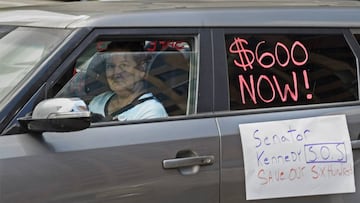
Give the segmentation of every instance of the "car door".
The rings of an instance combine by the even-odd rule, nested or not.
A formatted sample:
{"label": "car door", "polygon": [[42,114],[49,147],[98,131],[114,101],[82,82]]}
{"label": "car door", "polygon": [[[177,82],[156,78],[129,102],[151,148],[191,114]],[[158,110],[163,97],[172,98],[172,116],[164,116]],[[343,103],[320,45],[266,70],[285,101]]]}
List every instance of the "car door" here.
{"label": "car door", "polygon": [[[191,69],[197,73],[187,82],[189,90],[186,94],[185,109],[181,114],[178,110],[170,111],[175,115],[167,118],[161,118],[120,122],[115,121],[94,123],[88,129],[71,132],[49,132],[11,135],[0,137],[0,149],[1,153],[0,166],[0,197],[2,202],[170,202],[219,202],[220,156],[220,137],[215,120],[211,115],[206,113],[212,110],[211,98],[213,93],[208,87],[212,82],[211,77],[211,64],[207,59],[212,50],[206,47],[207,41],[199,41],[200,34],[204,40],[209,38],[209,32],[190,29],[161,29],[157,30],[151,29],[103,29],[93,31],[63,63],[48,80],[53,86],[47,86],[48,96],[58,96],[66,97],[65,91],[61,91],[56,95],[55,87],[69,76],[63,72],[73,72],[82,56],[89,56],[88,48],[98,44],[93,42],[104,36],[112,38],[133,37],[139,36],[143,38],[149,36],[153,38],[166,35],[168,39],[172,35],[189,37],[194,40],[193,50],[198,54]],[[171,98],[165,104],[171,103]]]}
{"label": "car door", "polygon": [[[79,132],[63,133],[43,133],[43,135],[15,135],[2,138],[1,151],[6,153],[2,153],[1,166],[1,198],[3,202],[153,202],[165,201],[180,202],[218,202],[219,172],[219,139],[214,119],[203,119],[141,123],[135,124],[93,127]],[[176,162],[178,157],[179,163],[173,167],[166,168],[163,163],[164,160],[172,160]],[[195,158],[195,164],[181,162],[180,158],[191,158]],[[209,163],[202,166],[201,162],[208,159],[212,159]]]}
{"label": "car door", "polygon": [[[285,172],[273,173],[263,173],[255,166],[247,172],[245,168],[247,164],[251,165],[245,151],[249,150],[250,140],[260,138],[253,134],[247,134],[247,138],[240,134],[247,124],[256,124],[260,130],[264,122],[291,121],[295,119],[304,119],[317,118],[322,116],[345,115],[347,127],[351,141],[353,158],[353,167],[347,172],[335,173],[333,168],[327,168],[320,172],[313,170],[310,179],[316,179],[320,173],[327,180],[337,175],[344,179],[348,175],[352,178],[346,183],[335,182],[321,185],[320,182],[313,190],[332,188],[339,191],[348,184],[358,188],[360,179],[358,173],[359,169],[359,142],[358,79],[357,73],[358,68],[357,59],[360,53],[358,44],[352,33],[348,30],[306,29],[287,29],[215,29],[213,36],[218,39],[214,49],[219,51],[214,64],[217,77],[214,82],[219,88],[215,90],[215,98],[229,98],[216,100],[215,107],[218,112],[216,116],[216,121],[220,129],[222,149],[221,179],[221,191],[220,198],[222,203],[239,202],[247,202],[247,187],[249,187],[257,202],[356,202],[359,197],[359,192],[350,191],[327,194],[304,194],[299,192],[312,187],[310,182],[301,182],[301,176],[294,181],[294,177],[283,178]],[[274,146],[272,153],[277,149],[285,151],[289,148],[285,144],[276,144],[276,139],[269,133],[268,137],[261,140],[262,144]],[[280,94],[288,92],[281,92],[278,87],[284,88],[287,84],[292,94],[296,84],[300,87],[295,99],[289,97],[281,99]],[[245,180],[253,175],[267,182],[261,182],[255,190],[252,183]],[[287,196],[292,189],[283,187],[287,181],[295,183],[297,195]],[[266,187],[279,196],[273,197],[266,197],[260,192]],[[297,70],[307,71],[309,78],[304,81],[305,73],[295,80],[287,75],[299,76]],[[252,157],[258,161],[259,166],[271,164],[277,165],[273,162],[261,162],[262,154]],[[324,144],[334,140],[324,137]],[[273,127],[266,128],[271,132],[276,131],[274,124]],[[302,45],[296,48],[289,48],[296,43]],[[287,60],[283,55],[296,58]],[[322,163],[325,167],[332,166],[328,163]],[[285,162],[279,166],[284,167],[289,163]],[[286,72],[286,68],[293,71]],[[342,128],[338,126],[333,128]]]}

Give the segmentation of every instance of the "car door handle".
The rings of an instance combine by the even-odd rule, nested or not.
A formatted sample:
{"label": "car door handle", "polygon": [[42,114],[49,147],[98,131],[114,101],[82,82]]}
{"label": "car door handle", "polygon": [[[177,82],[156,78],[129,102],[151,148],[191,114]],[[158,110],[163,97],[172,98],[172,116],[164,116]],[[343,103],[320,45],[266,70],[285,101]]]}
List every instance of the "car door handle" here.
{"label": "car door handle", "polygon": [[204,166],[205,165],[212,165],[214,162],[215,157],[213,155],[210,155],[206,156],[199,156],[191,157],[179,158],[163,160],[163,168],[168,169],[172,169],[186,167],[198,165]]}

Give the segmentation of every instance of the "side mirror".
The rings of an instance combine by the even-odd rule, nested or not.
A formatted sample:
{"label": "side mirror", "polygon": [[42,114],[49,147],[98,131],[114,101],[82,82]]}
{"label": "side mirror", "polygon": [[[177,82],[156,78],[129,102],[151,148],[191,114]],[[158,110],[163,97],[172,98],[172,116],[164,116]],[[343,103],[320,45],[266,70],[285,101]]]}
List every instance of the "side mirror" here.
{"label": "side mirror", "polygon": [[20,118],[18,120],[21,126],[26,129],[30,131],[41,132],[65,132],[81,130],[89,127],[91,122],[90,119],[91,114],[87,107],[86,103],[82,100],[78,98],[54,98],[41,101],[34,109],[31,116]]}

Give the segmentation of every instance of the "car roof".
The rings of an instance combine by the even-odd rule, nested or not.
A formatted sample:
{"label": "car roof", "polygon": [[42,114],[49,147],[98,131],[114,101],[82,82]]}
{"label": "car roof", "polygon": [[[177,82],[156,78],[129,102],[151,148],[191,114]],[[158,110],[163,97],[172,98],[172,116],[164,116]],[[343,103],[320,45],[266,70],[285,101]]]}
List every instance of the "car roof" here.
{"label": "car roof", "polygon": [[5,25],[37,26],[42,27],[72,28],[83,27],[235,27],[239,26],[246,27],[360,27],[360,2],[355,0],[354,1],[344,0],[303,0],[299,1],[285,0],[261,0],[245,1],[227,0],[223,1],[199,0],[192,1],[182,0],[158,0],[128,1],[124,0],[115,2],[105,1],[90,1],[59,3],[7,8],[0,9],[0,24]]}

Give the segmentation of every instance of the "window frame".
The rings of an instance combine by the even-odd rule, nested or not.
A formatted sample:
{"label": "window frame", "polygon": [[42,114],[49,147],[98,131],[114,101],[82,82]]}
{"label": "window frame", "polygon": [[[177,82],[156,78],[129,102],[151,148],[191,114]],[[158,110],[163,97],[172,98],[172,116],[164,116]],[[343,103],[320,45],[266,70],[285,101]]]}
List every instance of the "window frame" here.
{"label": "window frame", "polygon": [[[354,37],[355,42],[353,43],[356,43],[356,41],[359,45],[360,47],[360,28],[356,29],[350,29],[350,35]],[[354,50],[354,52],[358,51],[359,50]]]}
{"label": "window frame", "polygon": [[[127,37],[136,38],[162,37],[162,36],[178,38],[185,37],[190,38],[188,37],[194,38],[194,48],[192,51],[197,51],[198,59],[197,63],[198,69],[196,74],[197,84],[197,91],[193,94],[197,96],[196,103],[196,108],[193,115],[184,115],[165,118],[154,119],[150,119],[150,121],[158,121],[178,119],[184,119],[197,117],[197,114],[212,111],[212,102],[209,103],[209,98],[212,98],[213,93],[212,89],[209,89],[209,85],[213,84],[212,79],[213,74],[211,61],[203,60],[211,57],[211,48],[209,48],[209,41],[203,40],[210,37],[208,31],[194,28],[99,28],[97,29],[93,29],[87,37],[79,45],[73,53],[69,55],[69,56],[54,73],[49,79],[53,83],[59,79],[70,68],[89,46],[93,42],[100,38],[123,39]],[[138,123],[149,122],[142,120],[132,121],[121,122],[121,124],[134,123]],[[49,86],[46,92],[51,92],[51,86]],[[100,122],[102,123],[109,124],[109,122]],[[94,123],[95,126],[99,124]]]}

